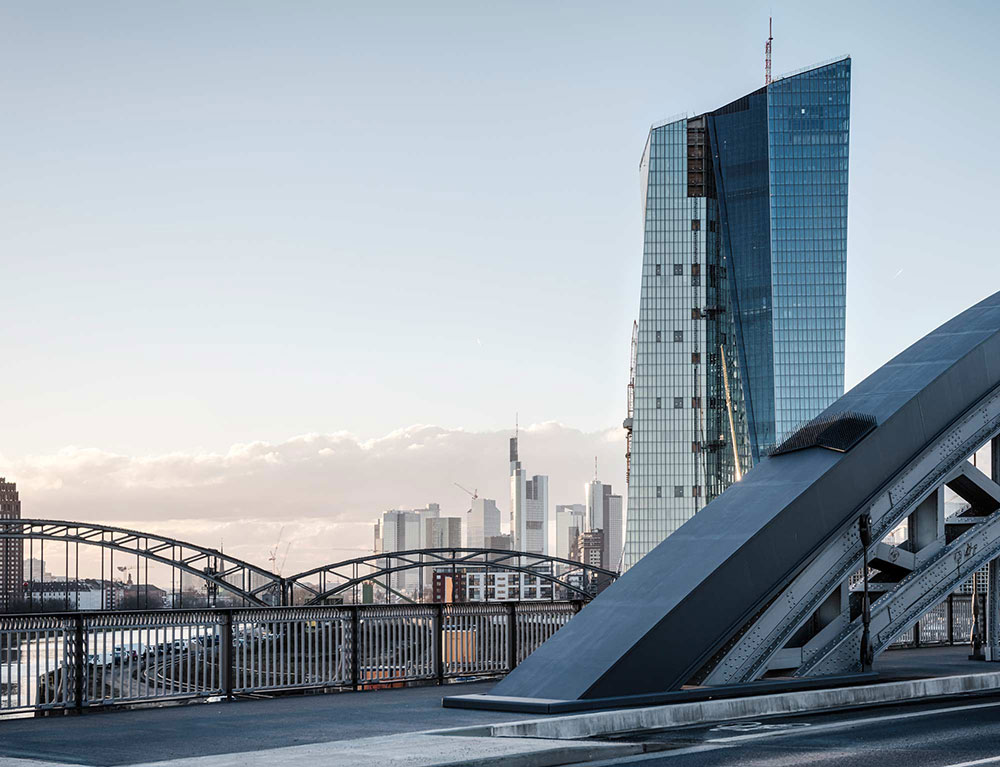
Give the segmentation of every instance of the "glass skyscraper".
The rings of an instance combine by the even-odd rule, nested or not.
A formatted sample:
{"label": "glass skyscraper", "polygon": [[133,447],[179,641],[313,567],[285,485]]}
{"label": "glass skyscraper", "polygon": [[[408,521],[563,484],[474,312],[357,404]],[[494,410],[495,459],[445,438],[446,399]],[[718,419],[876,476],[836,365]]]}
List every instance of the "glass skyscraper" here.
{"label": "glass skyscraper", "polygon": [[849,57],[791,74],[712,112],[658,123],[651,128],[640,164],[645,236],[630,421],[629,475],[624,567],[629,567],[737,479],[798,426],[817,415],[843,393],[850,84]]}

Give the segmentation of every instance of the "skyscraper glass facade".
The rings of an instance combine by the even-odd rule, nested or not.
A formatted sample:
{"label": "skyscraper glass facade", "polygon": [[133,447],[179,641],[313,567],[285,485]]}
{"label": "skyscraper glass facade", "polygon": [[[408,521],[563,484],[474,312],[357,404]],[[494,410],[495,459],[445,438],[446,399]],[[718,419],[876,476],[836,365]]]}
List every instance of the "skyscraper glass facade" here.
{"label": "skyscraper glass facade", "polygon": [[846,58],[781,79],[713,112],[652,126],[640,165],[643,195],[644,243],[636,360],[624,566],[630,566],[732,483],[798,425],[816,415],[843,393],[850,59]]}

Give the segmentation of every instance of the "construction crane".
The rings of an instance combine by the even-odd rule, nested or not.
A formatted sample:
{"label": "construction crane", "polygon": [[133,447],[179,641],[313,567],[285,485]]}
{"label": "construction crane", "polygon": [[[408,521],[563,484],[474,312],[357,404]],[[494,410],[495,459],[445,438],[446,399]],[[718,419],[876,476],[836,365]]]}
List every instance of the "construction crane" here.
{"label": "construction crane", "polygon": [[765,84],[769,86],[772,82],[772,69],[771,65],[772,49],[772,42],[773,38],[772,31],[772,20],[769,16],[769,36],[766,43],[765,50]]}
{"label": "construction crane", "polygon": [[627,390],[627,415],[622,426],[627,430],[626,441],[626,484],[628,484],[630,476],[632,445],[632,441],[636,368],[637,360],[638,328],[637,321],[633,322],[630,356],[630,375]]}
{"label": "construction crane", "polygon": [[[478,500],[478,489],[470,492],[467,488],[456,482],[452,483],[471,496],[472,501]],[[467,513],[471,513],[471,506]]]}
{"label": "construction crane", "polygon": [[[283,524],[279,530],[279,534],[275,544],[270,550],[268,560],[271,563],[272,573],[276,574],[280,574],[276,562],[284,527]],[[285,558],[287,558],[288,546],[286,546],[285,554]],[[281,564],[284,565],[284,559]]]}

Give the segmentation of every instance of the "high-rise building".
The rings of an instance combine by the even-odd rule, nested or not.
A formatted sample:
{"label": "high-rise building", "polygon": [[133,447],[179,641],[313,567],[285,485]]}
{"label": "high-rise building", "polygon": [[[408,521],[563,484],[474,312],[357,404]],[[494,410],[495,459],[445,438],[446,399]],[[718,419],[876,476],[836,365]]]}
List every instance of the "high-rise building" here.
{"label": "high-rise building", "polygon": [[604,546],[604,534],[602,530],[591,530],[577,536],[573,559],[590,566],[603,567]]}
{"label": "high-rise building", "polygon": [[471,506],[466,515],[466,522],[464,526],[464,547],[469,548],[484,548],[488,539],[500,535],[500,526],[501,514],[495,500],[477,497],[472,500]]}
{"label": "high-rise building", "polygon": [[[414,510],[396,509],[383,512],[381,520],[376,523],[376,553],[386,553],[427,548],[427,531],[426,522],[440,518],[440,506],[436,503],[430,503],[426,508]],[[423,584],[424,568],[416,568],[391,574],[390,587],[399,591],[415,594],[424,586],[431,587],[430,582]]]}
{"label": "high-rise building", "polygon": [[438,518],[428,518],[424,520],[425,533],[422,548],[462,548],[462,519],[458,517],[440,517]]}
{"label": "high-rise building", "polygon": [[510,438],[510,466],[511,498],[510,519],[514,550],[537,554],[547,554],[548,548],[548,477],[543,475],[535,475],[529,479],[518,458],[518,437]]}
{"label": "high-rise building", "polygon": [[556,529],[555,534],[555,556],[564,559],[571,559],[574,550],[576,538],[586,530],[586,506],[582,504],[569,504],[567,505],[556,505],[555,510]]}
{"label": "high-rise building", "polygon": [[[11,539],[0,539],[0,611],[10,611],[21,598],[23,587],[23,546],[21,540]],[[15,482],[6,482],[5,477],[0,477],[0,519],[19,519],[21,515],[21,507]]]}
{"label": "high-rise building", "polygon": [[485,548],[504,551],[509,551],[513,550],[513,540],[511,534],[502,534],[498,535],[485,537]]}
{"label": "high-rise building", "polygon": [[618,570],[622,552],[622,496],[613,494],[612,486],[601,482],[596,478],[585,486],[586,506],[586,531],[591,532],[602,531],[600,562],[588,562],[612,570]]}
{"label": "high-rise building", "polygon": [[800,424],[816,416],[843,393],[850,84],[850,58],[842,58],[779,79],[715,111],[656,124],[650,130],[640,166],[645,231],[632,408],[627,521],[624,566],[629,567],[737,479]]}
{"label": "high-rise building", "polygon": [[604,568],[616,572],[620,570],[623,553],[623,496],[613,494],[606,497],[604,539]]}

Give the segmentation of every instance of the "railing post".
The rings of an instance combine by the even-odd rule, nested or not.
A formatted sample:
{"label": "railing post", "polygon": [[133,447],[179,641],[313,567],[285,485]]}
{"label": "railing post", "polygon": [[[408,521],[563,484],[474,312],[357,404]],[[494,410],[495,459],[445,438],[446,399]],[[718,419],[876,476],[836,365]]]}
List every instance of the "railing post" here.
{"label": "railing post", "polygon": [[508,672],[513,671],[517,664],[517,633],[516,606],[516,602],[508,602],[506,606],[507,610],[507,660]]}
{"label": "railing post", "polygon": [[953,647],[954,644],[954,597],[953,593],[949,593],[947,601],[947,630],[948,644]]}
{"label": "railing post", "polygon": [[359,658],[360,618],[359,614],[360,608],[357,604],[351,606],[352,611],[351,616],[351,677],[353,690],[357,691],[359,688],[360,672],[359,667]]}
{"label": "railing post", "polygon": [[438,685],[444,685],[444,622],[443,605],[440,603],[435,603],[434,628],[433,633],[436,639],[437,645],[434,660],[437,682]]}
{"label": "railing post", "polygon": [[84,644],[84,616],[78,612],[74,617],[74,652],[73,656],[74,670],[74,707],[77,713],[82,713],[84,698],[84,681],[86,670],[86,654]]}
{"label": "railing post", "polygon": [[222,613],[220,624],[221,628],[219,660],[220,666],[222,687],[226,700],[232,700],[234,683],[233,655],[232,651],[234,638],[233,633],[233,609],[224,609]]}

